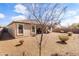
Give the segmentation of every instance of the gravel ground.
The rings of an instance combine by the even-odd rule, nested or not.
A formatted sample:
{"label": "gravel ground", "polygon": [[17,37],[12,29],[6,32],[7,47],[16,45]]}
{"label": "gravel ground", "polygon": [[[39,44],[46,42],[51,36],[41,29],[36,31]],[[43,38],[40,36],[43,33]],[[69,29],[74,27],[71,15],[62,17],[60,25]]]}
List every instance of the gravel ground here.
{"label": "gravel ground", "polygon": [[[67,44],[56,43],[61,40],[58,39],[58,35],[63,35],[66,33],[48,33],[50,34],[45,35],[47,34],[44,34],[42,45],[42,56],[49,56],[53,55],[68,56],[79,56],[79,34],[73,34],[67,42]],[[2,55],[3,57],[3,55],[18,56],[22,56],[23,54],[27,56],[38,56],[39,55],[38,51],[39,52],[38,46],[39,48],[38,42],[39,44],[40,35],[35,36],[37,37],[25,37],[16,39],[8,40],[1,40],[0,43],[0,55]],[[24,40],[24,41],[23,45],[18,46],[14,46],[18,44],[19,44],[19,40]]]}

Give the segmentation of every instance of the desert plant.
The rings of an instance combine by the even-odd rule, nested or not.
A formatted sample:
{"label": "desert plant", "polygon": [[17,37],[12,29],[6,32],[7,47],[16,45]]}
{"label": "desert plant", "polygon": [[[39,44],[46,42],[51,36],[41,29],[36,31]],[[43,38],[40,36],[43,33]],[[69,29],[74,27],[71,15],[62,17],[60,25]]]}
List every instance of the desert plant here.
{"label": "desert plant", "polygon": [[68,36],[72,36],[73,33],[71,32],[67,32]]}
{"label": "desert plant", "polygon": [[65,35],[59,35],[59,39],[63,42],[67,42],[65,41],[69,40],[69,36]]}

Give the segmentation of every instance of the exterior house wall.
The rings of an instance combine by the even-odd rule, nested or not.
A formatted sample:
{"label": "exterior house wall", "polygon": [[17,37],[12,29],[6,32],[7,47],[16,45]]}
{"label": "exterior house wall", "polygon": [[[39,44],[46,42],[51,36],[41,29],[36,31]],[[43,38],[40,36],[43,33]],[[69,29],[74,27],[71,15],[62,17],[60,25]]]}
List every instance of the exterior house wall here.
{"label": "exterior house wall", "polygon": [[[30,24],[22,23],[16,23],[16,35],[17,39],[19,37],[31,36],[31,25]],[[19,25],[23,25],[23,34],[21,36],[18,32],[18,27]]]}
{"label": "exterior house wall", "polygon": [[15,37],[16,37],[16,23],[12,23],[11,25],[8,25],[8,30],[11,35]]}
{"label": "exterior house wall", "polygon": [[[34,24],[22,23],[17,23],[17,26],[19,24],[23,25],[23,35],[21,35],[22,36],[25,36],[23,37],[28,36],[33,36],[31,35],[36,34],[36,25]],[[35,32],[32,31],[32,26],[34,26],[35,30]],[[15,36],[21,36],[17,35]]]}
{"label": "exterior house wall", "polygon": [[24,36],[31,36],[31,24],[24,24]]}
{"label": "exterior house wall", "polygon": [[[10,24],[8,27],[9,28],[9,31],[15,38],[18,38],[19,37],[31,36],[32,33],[32,26],[35,26],[36,29],[36,25],[33,24],[27,24],[27,23],[12,23],[12,24]],[[19,25],[23,25],[23,34],[21,35],[18,33],[18,27]],[[37,30],[35,29],[35,30]],[[36,33],[36,31],[35,32]]]}
{"label": "exterior house wall", "polygon": [[[28,36],[32,36],[33,34],[37,34],[37,29],[39,29],[40,28],[41,30],[41,25],[37,24],[30,23],[18,22],[14,22],[8,25],[9,31],[15,38],[24,37]],[[19,25],[23,25],[23,33],[20,34],[18,28]],[[35,31],[34,32],[32,27],[34,27]],[[46,32],[47,30],[48,29],[43,30]]]}
{"label": "exterior house wall", "polygon": [[[37,32],[37,28],[35,24],[31,24],[30,28],[31,26],[31,30],[30,35],[32,36],[37,34],[36,30]],[[33,30],[33,28],[34,28],[34,29]]]}

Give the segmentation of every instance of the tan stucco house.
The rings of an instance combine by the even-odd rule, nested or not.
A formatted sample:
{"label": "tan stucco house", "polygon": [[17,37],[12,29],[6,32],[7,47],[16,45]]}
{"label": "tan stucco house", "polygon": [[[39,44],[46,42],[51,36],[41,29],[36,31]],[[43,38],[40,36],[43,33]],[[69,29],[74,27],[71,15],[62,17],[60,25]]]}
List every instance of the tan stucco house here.
{"label": "tan stucco house", "polygon": [[7,26],[9,30],[10,33],[16,38],[23,36],[30,36],[34,33],[35,34],[39,34],[41,31],[40,24],[39,24],[36,22],[32,20],[16,20],[18,21],[13,21]]}

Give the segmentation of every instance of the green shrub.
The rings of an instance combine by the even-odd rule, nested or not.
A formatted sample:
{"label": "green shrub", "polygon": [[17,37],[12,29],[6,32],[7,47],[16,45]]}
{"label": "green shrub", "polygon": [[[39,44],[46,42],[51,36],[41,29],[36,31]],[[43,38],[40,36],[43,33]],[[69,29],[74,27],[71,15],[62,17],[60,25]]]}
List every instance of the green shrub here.
{"label": "green shrub", "polygon": [[64,42],[68,40],[69,40],[69,36],[65,35],[59,35],[59,39],[63,42]]}
{"label": "green shrub", "polygon": [[71,32],[67,32],[68,36],[72,36],[73,33]]}

